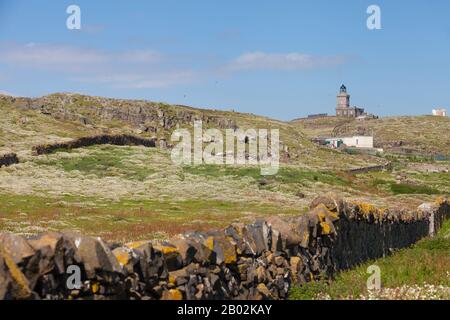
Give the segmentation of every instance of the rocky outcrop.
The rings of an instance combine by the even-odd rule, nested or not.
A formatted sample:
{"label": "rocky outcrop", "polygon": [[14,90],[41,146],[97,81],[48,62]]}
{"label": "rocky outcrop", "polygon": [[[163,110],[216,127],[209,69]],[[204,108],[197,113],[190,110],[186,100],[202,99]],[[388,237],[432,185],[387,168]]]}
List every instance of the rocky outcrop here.
{"label": "rocky outcrop", "polygon": [[[436,203],[422,205],[415,211],[396,211],[376,208],[369,204],[345,201],[334,197],[319,197],[313,201],[307,214],[288,219],[274,217],[249,224],[235,223],[224,229],[207,232],[188,232],[161,242],[140,241],[121,245],[107,243],[98,238],[88,237],[69,232],[61,233],[52,232],[29,238],[8,234],[0,234],[0,299],[285,299],[291,286],[296,283],[304,283],[324,277],[332,278],[339,270],[346,269],[362,262],[389,254],[394,250],[408,246],[423,237],[434,234],[444,220],[450,216],[450,205],[447,199],[439,199]],[[78,269],[80,277],[78,284],[74,276]]]}
{"label": "rocky outcrop", "polygon": [[108,144],[124,146],[125,145],[142,145],[148,147],[156,147],[156,139],[147,139],[129,135],[121,134],[123,135],[102,135],[86,137],[79,138],[68,142],[63,142],[59,143],[38,145],[33,147],[32,150],[33,155],[48,154],[60,149],[63,150],[68,150],[95,145]]}
{"label": "rocky outcrop", "polygon": [[89,124],[98,125],[102,123],[118,121],[126,123],[133,127],[145,132],[157,133],[161,130],[170,130],[175,128],[179,125],[192,125],[195,120],[202,120],[204,124],[221,129],[232,128],[237,128],[236,122],[232,119],[223,116],[210,114],[200,109],[196,109],[184,106],[176,106],[160,103],[138,100],[111,99],[99,97],[84,96],[76,94],[55,94],[39,98],[10,98],[9,102],[18,107],[24,109],[30,109],[39,111],[44,114],[59,120],[74,121],[79,122],[85,125]]}
{"label": "rocky outcrop", "polygon": [[19,163],[19,160],[16,154],[14,153],[10,153],[6,154],[0,155],[0,167],[5,166],[10,166],[10,165]]}

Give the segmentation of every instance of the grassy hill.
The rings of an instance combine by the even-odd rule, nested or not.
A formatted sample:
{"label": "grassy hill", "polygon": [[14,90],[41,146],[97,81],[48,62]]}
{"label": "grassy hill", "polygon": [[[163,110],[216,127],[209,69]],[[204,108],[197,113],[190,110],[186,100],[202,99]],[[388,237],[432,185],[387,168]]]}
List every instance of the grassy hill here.
{"label": "grassy hill", "polygon": [[385,117],[378,119],[357,120],[334,117],[295,120],[292,123],[304,132],[308,137],[329,136],[341,136],[359,134],[369,134],[374,136],[374,142],[375,146],[383,148],[389,151],[416,151],[417,153],[432,154],[450,155],[450,117],[422,116],[400,116],[398,117]]}
{"label": "grassy hill", "polygon": [[[47,230],[73,229],[119,241],[142,239],[160,238],[189,229],[205,229],[225,225],[231,222],[251,220],[258,216],[271,215],[296,215],[306,211],[311,200],[319,194],[332,192],[348,198],[364,200],[387,206],[398,205],[415,206],[440,194],[450,194],[449,174],[444,172],[428,173],[421,167],[398,163],[392,172],[378,172],[354,175],[347,173],[347,169],[384,163],[386,159],[363,155],[350,155],[337,151],[319,147],[310,142],[307,130],[298,123],[283,122],[251,114],[202,109],[145,101],[112,99],[71,94],[54,94],[39,98],[16,98],[0,95],[0,153],[16,152],[19,156],[20,164],[0,168],[0,231],[10,231],[25,234],[32,234]],[[178,126],[192,129],[193,119],[202,119],[205,128],[214,127],[223,130],[230,128],[275,128],[280,130],[282,161],[278,175],[262,178],[259,166],[215,166],[211,165],[183,166],[174,164],[170,157],[170,149],[148,148],[141,146],[122,146],[100,145],[36,156],[32,155],[31,148],[36,144],[60,142],[91,135],[109,133],[126,133],[148,138],[167,139]]]}

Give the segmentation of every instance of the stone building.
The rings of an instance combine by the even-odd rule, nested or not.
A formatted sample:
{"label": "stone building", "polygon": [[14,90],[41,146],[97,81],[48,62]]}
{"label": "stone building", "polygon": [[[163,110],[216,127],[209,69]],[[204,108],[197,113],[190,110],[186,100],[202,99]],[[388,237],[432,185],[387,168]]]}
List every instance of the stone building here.
{"label": "stone building", "polygon": [[362,108],[354,107],[350,107],[350,96],[347,92],[347,89],[345,85],[340,86],[340,92],[337,96],[336,116],[343,117],[351,117],[355,118],[360,116],[364,114],[364,109]]}

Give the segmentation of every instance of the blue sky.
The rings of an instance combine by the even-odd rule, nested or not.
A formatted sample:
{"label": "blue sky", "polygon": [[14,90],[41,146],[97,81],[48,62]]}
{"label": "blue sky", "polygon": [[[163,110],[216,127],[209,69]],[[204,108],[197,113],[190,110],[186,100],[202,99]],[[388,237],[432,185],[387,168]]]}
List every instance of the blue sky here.
{"label": "blue sky", "polygon": [[[77,92],[86,94],[122,98],[143,99],[202,107],[255,113],[278,119],[287,120],[313,113],[334,113],[335,97],[341,83],[345,83],[352,97],[351,103],[379,115],[428,114],[435,107],[450,107],[450,2],[446,0],[388,1],[373,0],[319,1],[233,1],[192,0],[188,1],[102,1],[0,0],[0,91],[26,96],[39,96],[55,92]],[[67,30],[66,25],[66,7],[76,3],[81,9],[82,30]],[[375,4],[381,8],[382,30],[371,30],[366,28],[367,6]]]}

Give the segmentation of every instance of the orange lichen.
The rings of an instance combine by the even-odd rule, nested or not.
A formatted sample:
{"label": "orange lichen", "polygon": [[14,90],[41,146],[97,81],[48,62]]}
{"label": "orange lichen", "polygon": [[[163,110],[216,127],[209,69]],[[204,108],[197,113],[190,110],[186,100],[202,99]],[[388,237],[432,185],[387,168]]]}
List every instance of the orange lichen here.
{"label": "orange lichen", "polygon": [[232,264],[237,262],[237,257],[235,247],[230,245],[231,246],[226,246],[224,249],[224,260],[225,264]]}
{"label": "orange lichen", "polygon": [[91,285],[91,290],[94,294],[98,292],[100,288],[99,284],[97,282],[93,282]]}
{"label": "orange lichen", "polygon": [[435,199],[435,203],[440,206],[441,205],[447,202],[447,201],[448,200],[443,197],[438,197]]}
{"label": "orange lichen", "polygon": [[130,255],[128,252],[124,251],[114,251],[113,253],[115,256],[118,262],[123,266],[127,265],[130,259]]}
{"label": "orange lichen", "polygon": [[149,242],[147,241],[135,241],[137,242],[133,242],[125,244],[125,246],[131,249],[135,249],[141,247],[141,246],[146,244]]}
{"label": "orange lichen", "polygon": [[320,224],[322,228],[322,234],[327,235],[331,233],[331,228],[327,222],[320,222]]}
{"label": "orange lichen", "polygon": [[157,245],[159,246],[155,246],[155,250],[156,249],[160,251],[165,255],[168,255],[172,253],[178,253],[178,249],[175,247],[164,245]]}
{"label": "orange lichen", "polygon": [[181,291],[177,289],[171,289],[166,292],[168,293],[163,294],[163,299],[166,300],[182,300],[183,297]]}
{"label": "orange lichen", "polygon": [[361,212],[365,215],[367,216],[376,212],[377,212],[377,208],[374,205],[362,202],[358,204],[359,207]]}
{"label": "orange lichen", "polygon": [[325,217],[327,216],[332,218],[335,220],[339,219],[339,214],[336,212],[330,211],[326,205],[321,203],[312,210],[318,210],[318,216],[321,217]]}
{"label": "orange lichen", "polygon": [[212,251],[214,250],[214,238],[211,236],[207,238],[205,242],[205,246],[208,248]]}
{"label": "orange lichen", "polygon": [[306,231],[303,235],[303,236],[302,240],[304,245],[308,244],[309,240],[309,233],[307,232]]}

